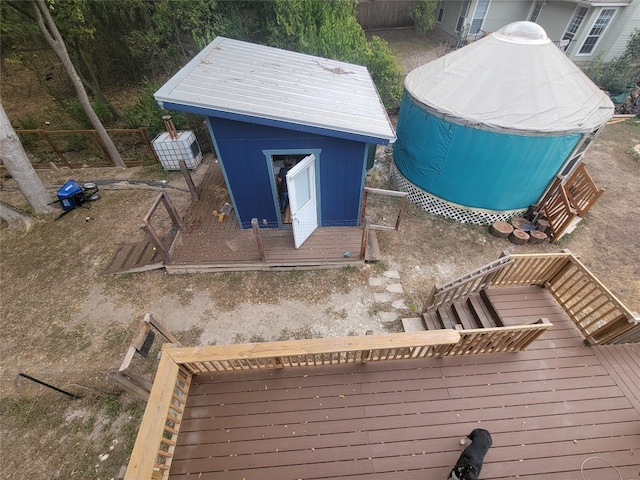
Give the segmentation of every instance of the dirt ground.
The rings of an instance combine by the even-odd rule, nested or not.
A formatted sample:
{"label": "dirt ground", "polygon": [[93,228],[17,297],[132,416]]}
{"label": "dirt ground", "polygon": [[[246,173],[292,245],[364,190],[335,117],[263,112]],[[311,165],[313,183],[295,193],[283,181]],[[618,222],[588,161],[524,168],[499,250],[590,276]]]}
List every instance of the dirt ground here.
{"label": "dirt ground", "polygon": [[[399,318],[415,314],[433,283],[443,283],[497,258],[504,249],[514,253],[553,252],[568,248],[580,258],[602,282],[632,310],[640,311],[640,243],[636,218],[640,215],[640,158],[631,149],[640,142],[640,126],[635,119],[607,127],[587,156],[587,168],[597,184],[607,190],[575,232],[556,245],[517,246],[489,235],[487,229],[437,217],[409,205],[399,231],[378,233],[384,261],[361,268],[325,271],[261,272],[173,275],[160,271],[111,276],[101,273],[116,245],[141,239],[140,222],[163,187],[180,210],[187,207],[190,197],[180,173],[167,173],[156,167],[43,171],[40,176],[52,193],[70,177],[80,182],[118,179],[166,181],[166,187],[133,186],[122,183],[101,186],[102,198],[55,221],[51,217],[34,219],[31,229],[0,229],[0,259],[2,323],[0,416],[2,432],[0,448],[0,477],[11,479],[109,479],[122,477],[144,406],[130,395],[121,395],[105,376],[118,367],[143,315],[149,311],[188,345],[206,345],[322,336],[363,335],[368,329],[380,334],[399,329]],[[388,41],[407,71],[435,57],[442,49],[437,38],[421,38],[407,30],[376,32]],[[387,176],[389,157],[381,150],[368,182],[375,186],[390,187]],[[27,208],[11,179],[3,179],[0,200]],[[35,384],[19,374],[29,375],[83,397],[78,400]],[[156,350],[138,368],[151,373]],[[196,173],[196,182],[205,169],[201,166]]]}

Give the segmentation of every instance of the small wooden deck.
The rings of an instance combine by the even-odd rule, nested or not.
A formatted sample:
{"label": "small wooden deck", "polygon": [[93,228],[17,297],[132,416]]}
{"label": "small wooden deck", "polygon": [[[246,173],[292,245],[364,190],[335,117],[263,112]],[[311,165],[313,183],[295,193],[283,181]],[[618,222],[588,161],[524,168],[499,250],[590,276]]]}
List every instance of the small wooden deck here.
{"label": "small wooden deck", "polygon": [[214,211],[219,211],[227,200],[225,184],[219,164],[212,162],[199,188],[199,200],[192,203],[184,218],[185,230],[180,233],[170,262],[164,264],[167,271],[173,273],[181,273],[228,270],[247,270],[309,268],[319,267],[326,268],[362,264],[365,260],[360,258],[363,231],[363,227],[345,227],[339,226],[318,228],[299,249],[295,249],[292,229],[287,227],[281,228],[261,228],[260,231],[266,260],[262,262],[254,231],[240,228],[234,210],[220,222]]}
{"label": "small wooden deck", "polygon": [[[193,376],[170,473],[169,479],[236,480],[274,480],[342,478],[375,480],[444,479],[461,452],[458,441],[477,426],[491,431],[494,444],[487,455],[481,478],[492,479],[556,480],[581,479],[580,467],[589,457],[602,457],[620,469],[624,479],[638,478],[640,468],[640,344],[589,347],[558,306],[532,313],[526,299],[515,299],[516,287],[507,295],[491,292],[501,314],[508,318],[549,316],[554,326],[524,352],[287,369],[248,371]],[[584,466],[586,480],[618,480],[618,474],[602,460],[591,459]]]}

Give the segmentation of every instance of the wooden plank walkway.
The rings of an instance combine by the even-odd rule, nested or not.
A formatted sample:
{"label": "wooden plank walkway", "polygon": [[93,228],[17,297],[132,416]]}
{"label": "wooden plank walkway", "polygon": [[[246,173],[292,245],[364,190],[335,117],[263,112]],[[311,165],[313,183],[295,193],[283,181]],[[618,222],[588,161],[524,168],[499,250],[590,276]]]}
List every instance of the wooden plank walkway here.
{"label": "wooden plank walkway", "polygon": [[260,232],[267,261],[262,262],[253,230],[240,228],[234,210],[221,221],[213,214],[214,210],[219,211],[228,198],[221,170],[219,164],[212,164],[199,188],[199,200],[192,203],[184,219],[185,231],[180,233],[170,262],[165,265],[168,272],[181,273],[204,271],[235,270],[252,270],[284,268],[338,267],[361,264],[365,261],[359,258],[363,231],[362,227],[351,227],[339,226],[318,228],[299,249],[295,249],[292,228],[261,228]]}
{"label": "wooden plank walkway", "polygon": [[[238,372],[194,376],[170,474],[170,480],[200,479],[205,480],[273,480],[342,478],[376,480],[444,479],[460,453],[459,439],[478,426],[491,431],[494,444],[487,455],[481,479],[581,480],[580,469],[584,460],[597,455],[618,466],[625,480],[639,477],[640,469],[640,397],[638,389],[638,346],[588,347],[564,315],[552,319],[554,325],[525,352],[291,369]],[[585,480],[618,480],[617,472],[600,460],[591,460],[585,466]]]}

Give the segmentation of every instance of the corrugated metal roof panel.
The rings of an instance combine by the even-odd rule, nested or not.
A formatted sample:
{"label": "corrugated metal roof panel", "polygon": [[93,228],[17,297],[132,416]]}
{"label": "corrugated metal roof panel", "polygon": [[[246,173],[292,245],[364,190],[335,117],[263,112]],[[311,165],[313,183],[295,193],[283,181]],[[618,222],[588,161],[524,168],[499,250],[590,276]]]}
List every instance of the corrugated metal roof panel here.
{"label": "corrugated metal roof panel", "polygon": [[210,44],[155,93],[155,98],[162,106],[164,102],[283,122],[363,136],[382,141],[395,141],[395,133],[369,73],[366,67],[221,37],[217,38]]}

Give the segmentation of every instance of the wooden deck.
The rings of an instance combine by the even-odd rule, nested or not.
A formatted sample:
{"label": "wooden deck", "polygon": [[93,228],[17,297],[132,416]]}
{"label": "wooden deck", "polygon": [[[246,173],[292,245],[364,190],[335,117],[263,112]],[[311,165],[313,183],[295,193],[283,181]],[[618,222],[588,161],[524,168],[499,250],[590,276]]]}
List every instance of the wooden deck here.
{"label": "wooden deck", "polygon": [[170,262],[164,264],[167,271],[173,273],[181,273],[228,270],[245,270],[311,268],[318,267],[327,268],[362,264],[365,260],[360,258],[363,231],[362,227],[347,227],[339,226],[318,228],[299,249],[295,249],[292,229],[286,226],[282,228],[260,228],[266,261],[262,261],[254,232],[250,228],[246,229],[240,228],[234,210],[220,222],[214,211],[219,211],[228,198],[224,181],[219,164],[212,163],[199,188],[199,200],[193,202],[184,218],[185,230],[180,233]]}
{"label": "wooden deck", "polygon": [[[580,467],[589,457],[602,457],[620,469],[624,480],[638,478],[640,471],[640,344],[589,347],[556,304],[531,314],[527,300],[506,297],[494,291],[495,306],[507,318],[548,316],[554,326],[524,352],[287,369],[251,371],[200,375],[193,378],[170,472],[170,479],[271,480],[345,478],[375,480],[444,479],[461,452],[458,440],[478,426],[491,431],[494,444],[487,455],[481,479],[518,478],[528,480],[581,480]],[[586,480],[618,480],[615,470],[599,459],[591,459],[584,466]]]}

